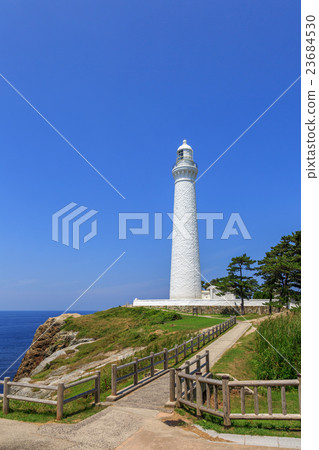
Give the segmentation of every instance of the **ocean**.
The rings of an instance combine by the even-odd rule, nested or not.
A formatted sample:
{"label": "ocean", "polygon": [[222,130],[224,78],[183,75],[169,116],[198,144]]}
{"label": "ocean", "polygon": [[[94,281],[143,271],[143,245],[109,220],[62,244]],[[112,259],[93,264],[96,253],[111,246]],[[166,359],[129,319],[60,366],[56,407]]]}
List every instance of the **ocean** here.
{"label": "ocean", "polygon": [[[2,380],[6,376],[13,378],[18,369],[20,363],[24,355],[11,367],[12,363],[31,345],[35,332],[39,325],[43,324],[49,317],[54,317],[60,315],[64,311],[0,311],[0,348],[1,352],[0,363],[0,379]],[[96,311],[71,311],[83,314],[90,314]],[[2,385],[0,385],[0,390],[2,393]]]}

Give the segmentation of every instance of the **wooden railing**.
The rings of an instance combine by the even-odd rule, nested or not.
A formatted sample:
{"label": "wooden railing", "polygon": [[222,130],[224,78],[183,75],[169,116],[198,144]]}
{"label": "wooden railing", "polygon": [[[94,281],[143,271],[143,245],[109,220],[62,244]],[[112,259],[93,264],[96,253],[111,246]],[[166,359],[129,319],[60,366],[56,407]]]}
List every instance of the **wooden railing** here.
{"label": "wooden railing", "polygon": [[[136,358],[132,361],[122,365],[112,364],[111,396],[107,398],[112,401],[116,400],[136,388],[162,375],[168,371],[170,366],[176,365],[185,358],[195,352],[217,337],[236,323],[236,316],[234,316],[224,322],[214,326],[192,338],[170,349],[164,349],[160,352],[156,353],[151,353],[147,356],[142,358]],[[117,384],[131,378],[134,383],[119,391],[117,389]],[[140,375],[146,373],[145,377],[140,380]]]}
{"label": "wooden railing", "polygon": [[[0,379],[0,384],[3,384],[3,394],[0,394],[3,400],[3,414],[9,414],[9,401],[12,400],[29,402],[38,403],[56,406],[56,416],[57,420],[61,420],[63,417],[63,408],[65,404],[94,393],[95,395],[95,403],[100,403],[100,372],[98,372],[94,375],[66,385],[63,382],[56,385],[42,385],[27,383],[10,381],[10,377],[5,377],[3,381]],[[23,387],[33,389],[48,390],[57,392],[57,399],[55,400],[44,399],[33,397],[25,397],[18,394],[10,394],[10,387]],[[81,393],[69,398],[65,398],[65,391],[71,388],[88,382],[94,380],[94,388]]]}
{"label": "wooden railing", "polygon": [[[223,418],[225,427],[231,427],[231,419],[262,420],[301,420],[301,400],[300,396],[301,388],[301,376],[299,373],[297,379],[291,380],[262,380],[230,381],[229,375],[224,375],[221,380],[211,378],[211,374],[202,375],[200,371],[194,373],[189,371],[190,362],[184,364],[180,369],[171,369],[170,384],[170,404],[175,401],[177,407],[185,405],[196,409],[196,414],[199,418],[203,412]],[[299,414],[291,413],[287,412],[286,391],[287,386],[293,386],[298,387],[299,395]],[[273,413],[272,388],[281,387],[281,413]],[[235,389],[240,391],[241,407],[241,413],[231,411],[231,389]],[[267,413],[260,413],[259,408],[259,399],[258,388],[260,387],[267,388]],[[247,392],[250,392],[253,387],[254,413],[247,413],[245,402]],[[218,405],[222,404],[221,409]]]}

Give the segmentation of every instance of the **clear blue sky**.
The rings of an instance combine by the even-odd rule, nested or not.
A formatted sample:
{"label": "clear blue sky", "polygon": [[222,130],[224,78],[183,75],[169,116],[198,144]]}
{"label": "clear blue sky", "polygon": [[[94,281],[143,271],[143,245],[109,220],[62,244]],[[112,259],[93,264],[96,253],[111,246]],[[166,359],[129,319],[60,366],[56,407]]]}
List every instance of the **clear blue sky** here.
{"label": "clear blue sky", "polygon": [[[171,240],[154,240],[152,236],[129,236],[126,241],[118,241],[118,212],[172,212],[174,186],[171,171],[177,148],[185,137],[191,145],[201,174],[300,74],[300,4],[290,0],[246,1],[178,0],[24,1],[3,0],[0,9],[0,37],[2,45],[1,72],[91,163],[124,194],[125,201],[114,191],[0,78],[1,165],[0,179],[2,196],[0,309],[65,309],[125,250],[125,256],[75,305],[78,310],[106,309],[138,298],[164,298],[168,296]],[[216,222],[214,240],[206,241],[204,226],[200,225],[201,272],[209,279],[223,275],[231,258],[245,252],[255,259],[261,259],[266,251],[284,235],[300,228],[300,81],[196,184],[198,212],[223,212],[226,220]],[[98,210],[98,234],[78,251],[51,240],[51,215],[71,201]],[[239,235],[226,240],[219,239],[231,212],[239,212],[252,236],[252,240],[245,240]],[[170,222],[168,218],[164,224],[164,235],[170,234]]]}

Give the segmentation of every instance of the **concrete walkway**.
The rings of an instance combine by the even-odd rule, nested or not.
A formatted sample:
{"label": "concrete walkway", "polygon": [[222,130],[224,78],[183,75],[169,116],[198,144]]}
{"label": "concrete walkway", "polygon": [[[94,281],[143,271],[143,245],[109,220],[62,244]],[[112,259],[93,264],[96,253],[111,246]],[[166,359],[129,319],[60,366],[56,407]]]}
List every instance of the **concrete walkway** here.
{"label": "concrete walkway", "polygon": [[203,354],[207,349],[209,352],[210,369],[217,362],[226,351],[232,347],[247,330],[251,327],[251,323],[247,321],[239,322],[232,328],[227,332],[223,334],[209,345],[202,351],[197,354]]}
{"label": "concrete walkway", "polygon": [[[168,373],[159,378],[114,403],[106,409],[83,421],[73,425],[61,424],[32,424],[0,419],[0,449],[33,449],[116,449],[136,450],[145,449],[186,449],[203,450],[209,448],[217,450],[264,450],[276,448],[300,448],[299,440],[283,438],[271,438],[266,442],[263,437],[243,436],[218,434],[213,431],[204,430],[200,427],[190,426],[184,427],[176,426],[176,413],[163,409],[169,395]],[[241,322],[211,343],[203,350],[199,354],[209,349],[211,367],[248,329],[252,324],[245,322]]]}
{"label": "concrete walkway", "polygon": [[[165,374],[152,382],[136,390],[124,397],[114,403],[115,406],[124,406],[140,408],[154,409],[158,411],[165,410],[164,407],[169,398],[169,374]],[[240,322],[227,332],[223,334],[213,341],[203,350],[196,354],[202,355],[207,349],[209,352],[210,369],[214,365],[219,358],[248,330],[251,324],[246,322]]]}

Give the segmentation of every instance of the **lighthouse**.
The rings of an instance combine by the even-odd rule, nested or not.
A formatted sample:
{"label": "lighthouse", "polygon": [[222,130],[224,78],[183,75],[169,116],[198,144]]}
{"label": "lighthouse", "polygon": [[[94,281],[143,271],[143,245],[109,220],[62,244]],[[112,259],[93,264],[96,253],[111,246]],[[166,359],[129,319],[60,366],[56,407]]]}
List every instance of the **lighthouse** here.
{"label": "lighthouse", "polygon": [[201,299],[201,283],[199,249],[196,200],[195,182],[198,171],[197,165],[193,159],[193,149],[188,145],[185,139],[182,144],[177,150],[177,159],[172,171],[175,182],[174,207],[171,262],[170,293],[170,299]]}

